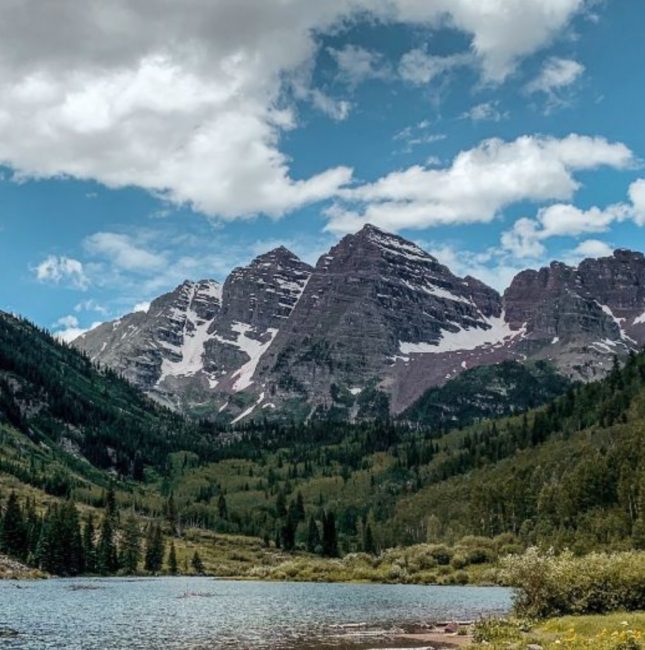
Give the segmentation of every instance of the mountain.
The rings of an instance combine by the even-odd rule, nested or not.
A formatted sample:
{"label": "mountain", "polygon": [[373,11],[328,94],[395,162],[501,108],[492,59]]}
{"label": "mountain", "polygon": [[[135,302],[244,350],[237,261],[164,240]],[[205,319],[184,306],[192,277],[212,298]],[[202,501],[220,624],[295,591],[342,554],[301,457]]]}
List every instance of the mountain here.
{"label": "mountain", "polygon": [[[88,509],[107,505],[104,492],[114,481],[123,511],[136,510],[143,526],[163,517],[165,529],[185,554],[194,552],[197,538],[219,572],[233,571],[232,564],[221,565],[219,550],[223,540],[212,533],[228,533],[233,557],[247,557],[240,534],[270,541],[278,534],[285,549],[306,547],[311,517],[320,521],[320,512],[333,513],[342,553],[365,550],[369,524],[372,550],[423,542],[452,542],[470,535],[498,536],[498,543],[513,549],[534,544],[588,550],[594,548],[640,548],[645,542],[643,435],[645,412],[645,353],[628,355],[622,367],[614,361],[604,380],[569,386],[547,361],[508,362],[471,369],[431,390],[415,408],[427,410],[413,418],[412,409],[404,414],[413,424],[380,417],[352,424],[334,419],[285,424],[267,421],[246,422],[244,435],[223,440],[216,425],[191,421],[158,405],[108,368],[97,368],[85,356],[20,319],[0,313],[0,489],[5,496],[17,488],[23,500],[36,495],[42,510],[59,498],[72,497]],[[523,409],[565,390],[564,394],[536,410]],[[479,556],[490,544],[483,539],[471,540]],[[172,528],[179,521],[183,532],[177,538]],[[301,578],[313,578],[304,563]],[[487,415],[514,414],[488,421]],[[423,426],[428,418],[441,426]],[[292,575],[276,570],[275,577]]]}
{"label": "mountain", "polygon": [[213,281],[188,282],[153,302],[148,312],[133,314],[88,332],[73,343],[96,361],[112,368],[159,401],[182,411],[234,421],[275,415],[303,419],[324,414],[353,419],[386,411],[399,415],[424,396],[425,391],[444,385],[468,369],[510,361],[547,361],[568,378],[587,381],[608,373],[614,353],[623,356],[645,343],[645,259],[641,253],[618,249],[611,257],[583,261],[577,268],[554,261],[548,268],[519,272],[503,295],[471,276],[459,278],[432,256],[410,241],[368,225],[357,233],[345,237],[311,268],[286,249],[278,248],[233,271],[221,287]]}
{"label": "mountain", "polygon": [[164,404],[194,413],[212,412],[226,408],[230,396],[249,388],[259,358],[271,343],[279,328],[289,317],[311,273],[311,269],[283,246],[255,259],[248,267],[234,269],[223,286],[213,280],[187,281],[173,291],[154,300],[146,313],[139,312],[100,326],[83,335],[75,342],[75,346],[85,352],[93,362],[108,366]]}

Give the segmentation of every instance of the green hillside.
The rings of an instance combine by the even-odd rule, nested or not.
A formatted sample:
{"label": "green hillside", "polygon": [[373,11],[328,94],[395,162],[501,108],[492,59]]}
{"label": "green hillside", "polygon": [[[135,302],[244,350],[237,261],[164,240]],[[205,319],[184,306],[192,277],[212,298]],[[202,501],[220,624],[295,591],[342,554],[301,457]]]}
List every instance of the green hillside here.
{"label": "green hillside", "polygon": [[[572,386],[545,406],[505,417],[483,420],[482,403],[514,412],[565,388],[545,365],[525,373],[512,364],[495,370],[480,370],[440,392],[456,396],[451,420],[467,425],[446,432],[445,419],[434,427],[380,419],[349,424],[338,420],[288,424],[262,421],[225,433],[208,424],[188,421],[159,407],[107,370],[94,368],[87,359],[23,321],[5,315],[0,318],[0,502],[6,511],[10,493],[17,493],[25,517],[34,511],[40,519],[66,500],[74,499],[81,528],[92,513],[97,523],[105,520],[111,486],[120,519],[114,523],[114,540],[121,551],[127,537],[127,517],[134,515],[140,535],[159,525],[167,547],[173,542],[184,565],[196,550],[205,557],[207,570],[220,574],[330,578],[361,575],[368,579],[404,579],[394,565],[414,566],[414,580],[469,580],[503,553],[534,544],[587,550],[645,548],[645,355],[632,355],[622,369],[617,364],[606,381]],[[341,564],[315,564],[314,554],[331,557],[359,552],[381,557],[356,570],[351,556]],[[470,384],[494,397],[478,400],[475,410],[468,410],[467,388]],[[417,545],[397,555],[384,550],[399,545]],[[286,574],[287,553],[297,555]],[[434,411],[428,397],[423,418]],[[457,578],[455,572],[465,568],[470,572]]]}
{"label": "green hillside", "polygon": [[402,414],[404,419],[425,424],[432,427],[446,430],[466,426],[480,420],[520,413],[537,407],[565,393],[572,382],[560,374],[550,363],[543,361],[524,363],[506,361],[496,365],[476,367],[465,371],[442,386],[429,389],[410,407]]}

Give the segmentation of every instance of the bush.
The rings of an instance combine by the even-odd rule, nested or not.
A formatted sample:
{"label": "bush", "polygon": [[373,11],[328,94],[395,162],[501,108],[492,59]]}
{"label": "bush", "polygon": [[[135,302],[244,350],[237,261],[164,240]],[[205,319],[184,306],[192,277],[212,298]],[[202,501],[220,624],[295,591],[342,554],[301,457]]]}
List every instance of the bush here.
{"label": "bush", "polygon": [[540,618],[573,614],[591,614],[622,610],[632,611],[643,608],[645,601],[645,553],[625,552],[612,554],[594,553],[581,557],[576,557],[568,551],[556,556],[552,551],[543,553],[534,547],[521,556],[507,556],[502,563],[502,574],[506,583],[517,589],[515,607],[518,614]]}

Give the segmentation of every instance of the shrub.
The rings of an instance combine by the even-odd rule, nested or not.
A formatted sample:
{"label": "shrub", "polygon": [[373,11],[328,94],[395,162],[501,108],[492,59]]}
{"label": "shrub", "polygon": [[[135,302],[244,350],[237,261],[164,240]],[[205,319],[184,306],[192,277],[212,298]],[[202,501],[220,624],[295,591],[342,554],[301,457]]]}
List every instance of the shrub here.
{"label": "shrub", "polygon": [[568,551],[556,556],[552,551],[543,553],[534,547],[521,556],[508,556],[502,562],[502,572],[505,582],[517,589],[515,607],[519,614],[541,618],[570,614],[603,613],[622,609],[630,611],[642,608],[645,601],[645,553],[625,552],[612,554],[594,553],[581,557],[576,557]]}

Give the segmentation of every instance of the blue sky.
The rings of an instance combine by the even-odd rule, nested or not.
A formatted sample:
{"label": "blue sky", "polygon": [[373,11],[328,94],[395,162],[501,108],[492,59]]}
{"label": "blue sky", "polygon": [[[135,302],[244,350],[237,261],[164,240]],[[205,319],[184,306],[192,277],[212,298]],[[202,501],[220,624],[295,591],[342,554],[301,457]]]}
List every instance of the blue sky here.
{"label": "blue sky", "polygon": [[415,240],[461,274],[472,273],[502,290],[516,271],[557,258],[571,263],[621,247],[645,250],[645,191],[643,107],[645,91],[644,3],[613,0],[330,0],[320,8],[308,0],[134,3],[124,0],[85,8],[70,0],[49,5],[29,0],[0,7],[0,126],[0,271],[3,277],[0,308],[19,313],[67,336],[129,311],[190,277],[223,279],[232,268],[282,243],[311,263],[342,236],[370,222]]}

